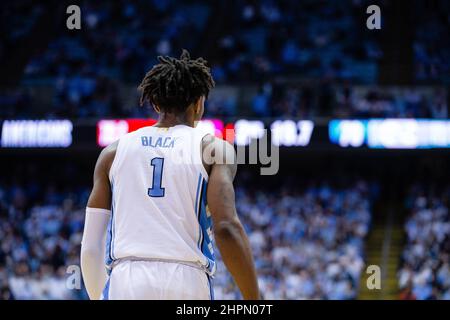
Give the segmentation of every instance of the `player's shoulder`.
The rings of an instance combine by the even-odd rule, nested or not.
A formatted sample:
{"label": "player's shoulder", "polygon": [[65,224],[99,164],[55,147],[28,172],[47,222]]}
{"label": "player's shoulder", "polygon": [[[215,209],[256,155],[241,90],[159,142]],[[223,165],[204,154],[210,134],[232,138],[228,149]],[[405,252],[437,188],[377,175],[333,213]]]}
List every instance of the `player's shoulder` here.
{"label": "player's shoulder", "polygon": [[203,137],[202,142],[203,157],[208,163],[213,164],[236,164],[236,159],[235,150],[233,146],[227,141],[209,134]]}
{"label": "player's shoulder", "polygon": [[96,167],[96,171],[100,170],[100,171],[105,173],[107,176],[114,160],[119,142],[119,140],[117,140],[106,147],[101,151],[99,156],[98,157]]}
{"label": "player's shoulder", "polygon": [[103,149],[100,154],[99,159],[101,159],[105,161],[113,161],[120,141],[120,139],[119,139],[104,148]]}
{"label": "player's shoulder", "polygon": [[211,134],[207,134],[205,135],[204,135],[202,140],[202,144],[204,147],[213,146],[216,148],[234,149],[233,145],[227,141],[223,139],[217,137]]}

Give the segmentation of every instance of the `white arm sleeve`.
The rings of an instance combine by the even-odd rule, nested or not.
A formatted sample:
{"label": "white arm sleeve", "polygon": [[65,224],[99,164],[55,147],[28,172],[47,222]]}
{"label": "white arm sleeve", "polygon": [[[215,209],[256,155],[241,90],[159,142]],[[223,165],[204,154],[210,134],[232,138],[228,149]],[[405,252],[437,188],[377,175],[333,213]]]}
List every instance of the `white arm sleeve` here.
{"label": "white arm sleeve", "polygon": [[107,275],[105,265],[105,252],[107,227],[111,216],[111,211],[106,209],[92,208],[86,207],[86,213],[84,231],[81,244],[81,266],[84,283],[90,299],[100,299],[102,291],[105,285],[107,279]]}

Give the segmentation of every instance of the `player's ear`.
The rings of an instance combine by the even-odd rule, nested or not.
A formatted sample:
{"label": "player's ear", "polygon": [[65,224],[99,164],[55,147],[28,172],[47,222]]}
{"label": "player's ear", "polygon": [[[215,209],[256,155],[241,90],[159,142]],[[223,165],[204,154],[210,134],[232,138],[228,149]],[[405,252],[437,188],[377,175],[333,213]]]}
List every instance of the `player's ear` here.
{"label": "player's ear", "polygon": [[154,103],[153,107],[155,111],[159,114],[160,112],[160,108],[156,105]]}
{"label": "player's ear", "polygon": [[200,117],[202,116],[204,111],[204,107],[205,97],[201,95],[194,105],[194,111],[196,115]]}

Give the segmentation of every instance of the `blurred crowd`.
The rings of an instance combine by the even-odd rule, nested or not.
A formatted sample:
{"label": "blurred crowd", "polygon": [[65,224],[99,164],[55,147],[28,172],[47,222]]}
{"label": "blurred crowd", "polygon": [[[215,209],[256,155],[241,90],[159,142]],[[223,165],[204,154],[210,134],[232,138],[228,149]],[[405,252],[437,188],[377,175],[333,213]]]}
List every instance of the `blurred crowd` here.
{"label": "blurred crowd", "polygon": [[347,86],[336,90],[336,105],[333,114],[338,117],[371,118],[424,118],[445,119],[449,117],[448,101],[449,99],[447,91],[443,88],[421,87],[402,88],[388,87],[376,87],[364,88]]}
{"label": "blurred crowd", "polygon": [[[64,80],[69,81],[73,77],[87,77],[94,80],[97,76],[107,76],[111,78],[118,78],[125,82],[138,82],[144,74],[156,61],[156,54],[164,55],[174,53],[183,46],[191,50],[201,41],[200,37],[192,37],[192,34],[198,34],[205,30],[210,8],[208,1],[188,1],[183,3],[179,1],[171,0],[166,1],[148,0],[131,1],[122,0],[118,1],[82,1],[81,5],[83,32],[69,32],[62,28],[44,51],[31,58],[27,65],[24,75],[24,79],[32,79],[50,77],[55,77],[59,81]],[[183,39],[190,39],[187,43]]]}
{"label": "blurred crowd", "polygon": [[[415,10],[414,20],[417,27],[413,45],[415,68],[415,76],[417,81],[424,83],[432,81],[437,82],[446,78],[447,84],[450,79],[450,65],[449,61],[450,53],[450,41],[446,41],[450,36],[450,2],[446,1],[416,1],[414,6]],[[429,9],[433,7],[434,5],[434,9]]]}
{"label": "blurred crowd", "polygon": [[[297,83],[280,84],[267,82],[250,90],[230,86],[218,87],[213,91],[206,102],[205,117],[233,118],[238,117],[312,119],[320,117],[345,118],[417,118],[448,119],[450,115],[449,104],[450,99],[448,91],[443,87],[409,87],[400,89],[396,87],[358,86],[334,86],[326,85],[314,86]],[[57,118],[83,119],[88,118],[120,118],[127,117],[134,118],[157,117],[151,105],[139,106],[137,90],[121,90],[119,84],[106,77],[98,77],[94,81],[81,77],[74,77],[67,83],[63,81],[57,83],[53,91],[55,95],[50,97],[51,92],[46,92],[45,101],[54,101],[54,106],[50,109],[37,107],[37,94],[25,88],[0,93],[0,116],[6,119]]]}
{"label": "blurred crowd", "polygon": [[14,46],[18,39],[31,33],[35,24],[44,10],[43,6],[32,0],[22,0],[18,1],[5,1],[1,3],[0,18],[0,26],[2,31],[0,34],[0,62],[7,56],[7,51],[11,49]]}
{"label": "blurred crowd", "polygon": [[[270,192],[266,191],[238,188],[236,194],[237,210],[248,233],[258,273],[260,289],[265,299],[355,299],[358,292],[360,275],[364,265],[364,254],[363,249],[364,239],[370,227],[371,215],[371,192],[368,184],[361,181],[347,188],[334,188],[325,183],[312,185],[302,191],[285,186],[279,190]],[[240,297],[239,293],[222,263],[219,263],[218,273],[214,281],[216,298],[221,299],[235,299]]]}
{"label": "blurred crowd", "polygon": [[66,284],[68,278],[67,267],[71,265],[79,265],[80,244],[84,222],[84,210],[89,190],[85,189],[66,191],[59,190],[56,186],[49,185],[45,188],[39,184],[32,183],[26,185],[16,184],[0,186],[0,299],[81,299],[87,297],[84,290],[68,290]]}
{"label": "blurred crowd", "polygon": [[[283,0],[242,0],[213,2],[202,0],[178,1],[140,0],[136,1],[121,0],[117,1],[81,1],[83,32],[68,32],[63,28],[55,30],[48,46],[30,57],[24,72],[24,80],[59,77],[67,80],[73,76],[87,74],[94,78],[99,74],[135,83],[155,61],[156,54],[179,54],[182,47],[196,51],[207,51],[217,83],[255,81],[268,76],[300,74],[304,77],[340,80],[355,80],[361,83],[372,83],[376,80],[378,64],[383,55],[378,32],[370,32],[360,26],[365,24],[367,18],[366,9],[372,2],[365,0],[328,1],[306,0],[301,1]],[[448,77],[450,65],[447,58],[450,50],[448,43],[440,40],[448,37],[449,22],[448,18],[449,4],[445,1],[434,1],[432,6],[425,1],[414,1],[412,5],[415,24],[413,47],[416,80],[433,81]],[[3,4],[2,35],[0,46],[0,57],[17,38],[29,34],[45,10],[45,6],[26,0]]]}
{"label": "blurred crowd", "polygon": [[[81,1],[83,31],[77,32],[55,27],[47,46],[28,56],[21,81],[29,88],[38,89],[45,85],[52,87],[37,104],[35,97],[25,89],[9,89],[0,93],[0,117],[19,117],[34,116],[79,118],[96,117],[147,116],[148,110],[138,108],[137,84],[156,61],[156,55],[178,55],[185,48],[208,58],[217,85],[249,85],[257,88],[246,93],[245,104],[237,98],[212,100],[209,116],[267,116],[283,117],[344,116],[424,116],[436,118],[448,118],[448,98],[444,89],[433,99],[424,99],[420,88],[405,94],[386,94],[376,88],[356,101],[352,97],[352,85],[348,85],[343,92],[336,92],[330,87],[335,83],[344,83],[374,85],[377,81],[378,67],[383,55],[378,32],[371,32],[358,26],[365,23],[367,5],[372,4],[365,0],[326,1],[308,0],[302,1],[244,0],[211,2],[203,0],[178,1],[141,0],[137,1],[120,0],[116,1]],[[415,76],[419,83],[433,83],[449,74],[449,47],[443,39],[448,38],[449,23],[448,17],[416,1],[414,7],[418,21],[414,39]],[[28,0],[4,5],[5,24],[7,17],[29,17],[25,19],[17,19],[7,25],[0,44],[0,57],[14,42],[16,38],[31,32],[43,9],[42,5],[32,6]],[[276,83],[280,77],[284,79],[300,79],[317,81],[306,85]],[[448,3],[436,1],[443,13],[449,12]],[[36,104],[44,105],[40,113]],[[217,12],[228,12],[223,17]]]}
{"label": "blurred crowd", "polygon": [[265,0],[261,1],[237,0],[231,8],[231,14],[226,21],[218,41],[218,50],[213,69],[215,75],[219,82],[228,80],[237,81],[266,78],[282,74],[283,76],[300,74],[305,77],[332,79],[336,80],[353,79],[364,82],[373,82],[376,76],[377,62],[382,56],[376,33],[368,34],[365,28],[358,27],[364,20],[364,13],[369,1],[281,1]]}
{"label": "blurred crowd", "polygon": [[[363,266],[363,240],[370,226],[370,199],[368,185],[359,181],[353,187],[336,189],[324,184],[312,185],[302,192],[285,186],[279,191],[270,193],[265,191],[241,188],[237,190],[237,209],[248,232],[259,274],[259,283],[266,299],[354,299],[357,293],[359,277]],[[79,265],[79,255],[84,219],[84,210],[89,190],[85,188],[63,189],[51,184],[46,187],[33,183],[25,185],[17,184],[0,185],[0,299],[87,299],[85,290],[67,290],[68,266]],[[214,281],[216,299],[234,299],[240,295],[220,259],[220,253],[218,273]]]}
{"label": "blurred crowd", "polygon": [[[210,57],[215,77],[218,83],[252,80],[258,80],[261,76],[300,73],[304,76],[337,79],[358,79],[362,81],[374,81],[377,61],[382,55],[378,43],[378,39],[357,26],[364,21],[365,9],[369,2],[363,0],[357,1],[277,1],[269,0],[259,1],[243,0],[213,3],[201,0],[183,2],[176,0],[163,1],[151,0],[128,1],[123,0],[112,3],[108,1],[82,1],[83,32],[69,33],[62,29],[51,42],[47,49],[33,57],[26,67],[24,77],[31,80],[40,77],[53,77],[66,78],[83,73],[104,74],[135,83],[155,61],[155,55],[178,54],[182,47],[195,50],[211,46]],[[207,44],[202,38],[202,34],[209,35],[208,29],[217,25],[217,29]],[[223,10],[227,13],[227,17],[214,16]]]}
{"label": "blurred crowd", "polygon": [[404,88],[368,86],[355,86],[349,85],[328,87],[323,85],[315,86],[304,84],[291,84],[273,85],[268,81],[259,88],[258,92],[253,96],[251,114],[256,117],[277,117],[310,118],[324,116],[340,118],[424,118],[445,119],[449,117],[448,103],[449,99],[447,90],[442,87],[414,87]]}
{"label": "blurred crowd", "polygon": [[398,273],[399,286],[402,291],[400,297],[404,299],[416,299],[420,300],[435,299],[441,299],[450,300],[450,214],[449,209],[450,187],[444,191],[430,194],[425,193],[422,188],[417,186],[411,192],[409,199],[410,215],[405,224],[405,229],[407,236],[406,244],[403,251],[401,267]]}

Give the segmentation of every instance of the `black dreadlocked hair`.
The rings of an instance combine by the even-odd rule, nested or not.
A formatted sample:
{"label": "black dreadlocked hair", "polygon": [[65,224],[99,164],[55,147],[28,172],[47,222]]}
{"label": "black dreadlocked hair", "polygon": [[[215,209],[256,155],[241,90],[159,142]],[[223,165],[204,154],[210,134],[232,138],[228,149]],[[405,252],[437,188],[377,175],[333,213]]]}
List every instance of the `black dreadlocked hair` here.
{"label": "black dreadlocked hair", "polygon": [[213,88],[215,84],[210,72],[210,68],[206,65],[207,61],[202,58],[191,59],[188,51],[183,49],[180,59],[167,56],[158,56],[159,64],[156,65],[146,74],[139,87],[142,92],[139,104],[143,105],[147,99],[151,104],[156,105],[162,112],[177,113],[185,112],[190,105],[195,102],[202,96],[208,97],[209,91]]}

